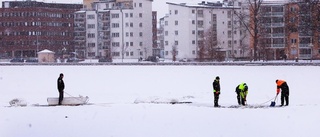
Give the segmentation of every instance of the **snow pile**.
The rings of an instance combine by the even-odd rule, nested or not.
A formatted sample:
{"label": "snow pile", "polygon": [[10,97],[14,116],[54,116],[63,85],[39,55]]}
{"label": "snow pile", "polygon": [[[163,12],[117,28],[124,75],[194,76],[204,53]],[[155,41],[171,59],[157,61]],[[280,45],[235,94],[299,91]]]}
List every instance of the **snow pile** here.
{"label": "snow pile", "polygon": [[19,106],[23,107],[27,106],[27,102],[23,99],[19,98],[14,98],[16,99],[13,99],[9,102],[10,106],[18,107]]}
{"label": "snow pile", "polygon": [[163,104],[180,104],[187,103],[191,103],[193,102],[189,99],[193,99],[195,97],[191,96],[185,96],[181,98],[166,98],[155,96],[151,97],[141,98],[137,98],[134,102],[135,104],[142,103],[146,103]]}

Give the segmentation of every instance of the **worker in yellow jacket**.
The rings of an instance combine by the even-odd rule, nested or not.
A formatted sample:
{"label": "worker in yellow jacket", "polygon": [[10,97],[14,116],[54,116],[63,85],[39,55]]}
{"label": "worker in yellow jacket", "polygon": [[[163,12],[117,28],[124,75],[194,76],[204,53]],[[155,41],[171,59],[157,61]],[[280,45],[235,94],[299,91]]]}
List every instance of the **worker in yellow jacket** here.
{"label": "worker in yellow jacket", "polygon": [[238,94],[237,95],[238,104],[241,105],[245,106],[246,104],[246,100],[248,93],[248,87],[246,83],[242,83],[240,84],[236,87],[236,91],[234,91]]}

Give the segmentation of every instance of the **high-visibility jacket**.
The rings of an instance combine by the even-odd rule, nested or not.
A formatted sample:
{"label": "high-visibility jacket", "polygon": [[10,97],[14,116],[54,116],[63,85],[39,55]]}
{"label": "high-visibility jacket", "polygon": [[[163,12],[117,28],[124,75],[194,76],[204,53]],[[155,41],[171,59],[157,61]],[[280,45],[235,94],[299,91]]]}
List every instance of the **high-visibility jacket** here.
{"label": "high-visibility jacket", "polygon": [[214,94],[215,92],[219,92],[220,94],[220,84],[219,80],[214,80],[213,85],[213,90]]}
{"label": "high-visibility jacket", "polygon": [[277,83],[277,94],[279,94],[280,90],[280,88],[282,88],[284,83],[286,83],[286,81],[282,80],[277,80],[276,85]]}
{"label": "high-visibility jacket", "polygon": [[246,83],[240,83],[242,84],[238,85],[238,87],[239,91],[238,89],[240,95],[242,98],[246,98],[246,97],[248,93],[248,85],[247,87]]}

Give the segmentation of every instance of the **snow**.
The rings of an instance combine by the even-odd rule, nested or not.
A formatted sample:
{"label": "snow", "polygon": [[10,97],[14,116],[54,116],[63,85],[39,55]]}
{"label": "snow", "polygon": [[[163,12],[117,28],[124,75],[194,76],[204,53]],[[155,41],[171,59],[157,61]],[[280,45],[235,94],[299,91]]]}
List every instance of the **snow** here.
{"label": "snow", "polygon": [[[237,136],[256,137],[278,137],[282,136],[291,137],[319,137],[320,115],[319,111],[320,93],[317,87],[320,81],[316,73],[320,70],[319,66],[123,66],[0,66],[0,137],[133,137],[233,137]],[[237,105],[235,87],[243,81],[249,85],[248,104],[268,106],[272,102],[268,101],[275,97],[276,90],[275,79],[286,79],[290,88],[290,103],[289,107],[261,108],[213,108],[212,82],[216,75],[220,75],[222,91],[219,103],[223,106]],[[65,91],[72,96],[82,95],[90,97],[89,105],[79,106],[70,106],[42,107],[33,105],[47,105],[46,97],[58,97],[56,81],[60,73],[64,73]],[[9,101],[16,98],[24,99],[29,104],[25,107],[9,107]],[[170,101],[192,101],[192,104],[169,104]],[[281,104],[278,97],[277,105]]]}

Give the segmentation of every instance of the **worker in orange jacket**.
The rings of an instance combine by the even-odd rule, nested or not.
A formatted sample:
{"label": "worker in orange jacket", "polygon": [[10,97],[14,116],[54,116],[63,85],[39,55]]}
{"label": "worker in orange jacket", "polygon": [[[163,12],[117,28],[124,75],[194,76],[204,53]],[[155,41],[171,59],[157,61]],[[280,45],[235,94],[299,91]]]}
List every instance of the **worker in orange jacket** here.
{"label": "worker in orange jacket", "polygon": [[276,81],[277,87],[277,96],[280,92],[280,88],[281,90],[281,106],[285,105],[284,104],[284,100],[286,102],[286,106],[290,105],[289,104],[289,88],[286,81],[277,79]]}

